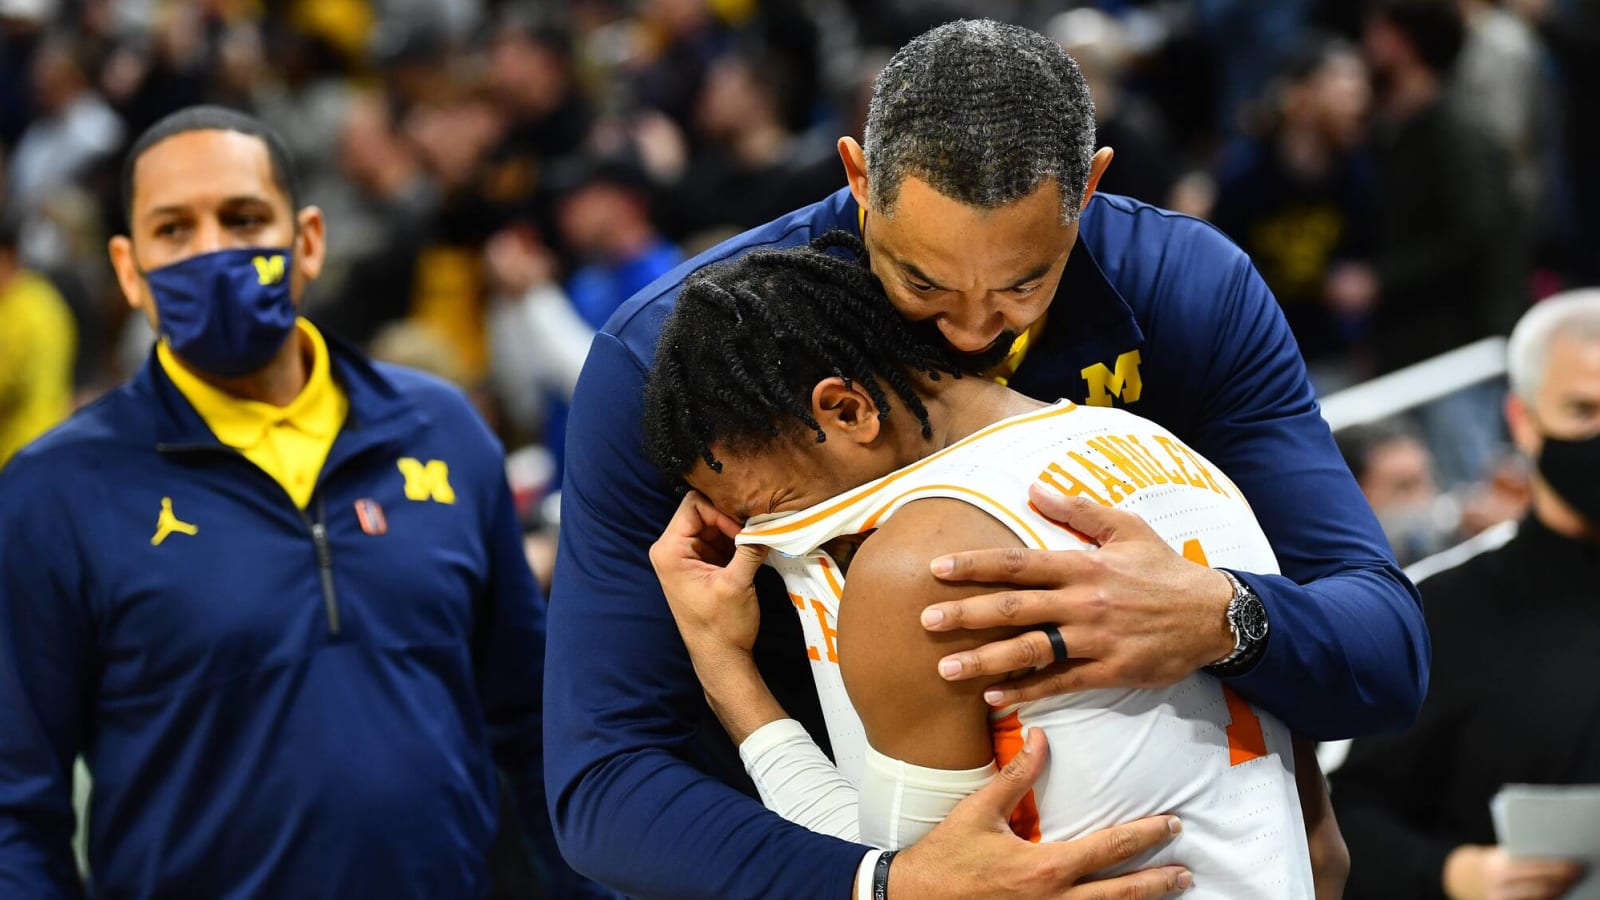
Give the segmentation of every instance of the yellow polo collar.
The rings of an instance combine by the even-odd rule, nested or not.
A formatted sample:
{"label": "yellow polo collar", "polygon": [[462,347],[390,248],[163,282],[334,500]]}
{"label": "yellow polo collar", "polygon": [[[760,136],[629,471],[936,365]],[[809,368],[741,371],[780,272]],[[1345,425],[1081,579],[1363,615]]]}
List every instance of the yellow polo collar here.
{"label": "yellow polo collar", "polygon": [[313,352],[307,383],[293,401],[282,407],[263,402],[235,397],[201,380],[179,362],[164,340],[157,345],[157,356],[163,370],[223,444],[243,450],[259,446],[270,430],[279,426],[289,426],[309,437],[330,443],[342,425],[348,402],[333,380],[327,344],[318,330],[303,317],[297,320],[297,339],[308,342]]}

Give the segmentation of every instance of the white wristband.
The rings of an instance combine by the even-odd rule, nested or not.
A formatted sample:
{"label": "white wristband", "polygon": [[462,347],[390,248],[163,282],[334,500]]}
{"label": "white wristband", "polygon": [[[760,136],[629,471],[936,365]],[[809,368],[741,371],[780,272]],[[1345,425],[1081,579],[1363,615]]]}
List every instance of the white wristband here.
{"label": "white wristband", "polygon": [[872,896],[874,869],[879,858],[884,851],[873,849],[867,852],[859,866],[856,874],[854,900],[873,900]]}

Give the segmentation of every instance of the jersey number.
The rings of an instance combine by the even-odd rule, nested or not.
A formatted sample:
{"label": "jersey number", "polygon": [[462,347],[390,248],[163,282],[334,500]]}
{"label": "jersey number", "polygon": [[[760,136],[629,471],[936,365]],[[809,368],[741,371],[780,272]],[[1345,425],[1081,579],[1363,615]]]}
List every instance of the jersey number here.
{"label": "jersey number", "polygon": [[[1222,691],[1231,720],[1225,729],[1230,753],[1230,765],[1238,765],[1266,755],[1265,739],[1259,718],[1252,706],[1229,687],[1223,684]],[[1207,557],[1198,538],[1184,542],[1182,554],[1186,559],[1210,567]]]}

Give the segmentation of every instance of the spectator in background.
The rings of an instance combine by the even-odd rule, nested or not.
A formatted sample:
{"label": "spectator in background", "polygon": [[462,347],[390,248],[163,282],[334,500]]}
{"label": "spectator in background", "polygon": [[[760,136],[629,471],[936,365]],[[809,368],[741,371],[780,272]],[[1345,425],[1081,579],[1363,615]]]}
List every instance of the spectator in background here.
{"label": "spectator in background", "polygon": [[1540,220],[1543,183],[1545,111],[1542,46],[1529,23],[1494,0],[1457,0],[1466,27],[1464,43],[1450,89],[1456,106],[1482,126],[1510,156],[1513,194],[1522,221],[1533,223]]}
{"label": "spectator in background", "polygon": [[1449,515],[1441,516],[1440,495],[1433,477],[1431,455],[1418,432],[1399,419],[1345,428],[1334,435],[1341,454],[1378,519],[1399,562],[1404,566],[1440,550],[1454,531]]}
{"label": "spectator in background", "polygon": [[563,183],[556,212],[561,244],[582,262],[568,280],[567,291],[577,312],[597,330],[625,300],[682,261],[682,253],[662,236],[652,220],[650,182],[634,164],[620,160],[603,160],[565,173],[571,180]]}
{"label": "spectator in background", "polygon": [[[1455,0],[1379,0],[1367,20],[1362,41],[1375,77],[1378,111],[1374,140],[1379,196],[1375,224],[1378,297],[1373,316],[1370,346],[1382,373],[1438,355],[1508,326],[1527,302],[1525,275],[1527,236],[1511,198],[1508,157],[1487,132],[1449,101],[1446,89],[1464,39],[1464,26]],[[1419,411],[1443,481],[1447,487],[1478,477],[1488,466],[1500,442],[1491,387],[1460,391]]]}
{"label": "spectator in background", "polygon": [[342,224],[328,239],[328,262],[315,296],[308,298],[307,313],[315,321],[345,339],[365,345],[385,326],[409,314],[416,275],[414,262],[422,249],[440,201],[437,183],[424,170],[418,152],[396,131],[385,95],[376,92],[355,96],[349,106],[337,145],[340,179],[324,187],[324,208]]}
{"label": "spectator in background", "polygon": [[[585,164],[563,191],[556,211],[561,242],[583,262],[567,279],[566,292],[575,311],[588,327],[597,331],[626,300],[677,265],[684,258],[680,250],[661,235],[652,221],[648,180],[634,165],[618,160],[610,160],[591,165]],[[558,478],[564,458],[568,395],[552,397],[546,423],[545,442],[556,458]]]}
{"label": "spectator in background", "polygon": [[12,208],[23,216],[21,241],[24,256],[36,264],[50,266],[66,263],[61,247],[67,240],[40,215],[53,192],[75,186],[118,149],[125,133],[120,119],[90,85],[87,67],[71,37],[56,36],[46,38],[33,55],[30,75],[34,101],[39,113],[22,135],[10,157],[7,178],[7,191]]}
{"label": "spectator in background", "polygon": [[76,335],[73,319],[65,301],[47,279],[24,268],[19,257],[17,221],[9,216],[0,218],[0,468],[25,445],[66,418],[71,411]]}
{"label": "spectator in background", "polygon": [[1321,393],[1358,380],[1353,351],[1378,290],[1371,266],[1370,229],[1374,187],[1370,166],[1358,150],[1364,137],[1371,96],[1366,68],[1356,48],[1333,38],[1313,38],[1293,53],[1261,104],[1258,136],[1241,139],[1229,148],[1221,167],[1217,203],[1211,219],[1246,250],[1279,301]]}
{"label": "spectator in background", "polygon": [[694,155],[672,198],[668,226],[693,246],[706,246],[812,201],[838,187],[837,161],[830,143],[807,140],[793,130],[789,117],[797,94],[801,93],[800,70],[778,49],[759,44],[744,46],[720,58],[709,70],[695,106],[696,133],[706,147]]}
{"label": "spectator in background", "polygon": [[1507,0],[1509,5],[1535,24],[1539,35],[1555,60],[1559,78],[1558,96],[1563,115],[1563,141],[1570,182],[1570,214],[1575,221],[1568,264],[1572,278],[1579,284],[1600,284],[1600,116],[1595,115],[1596,102],[1600,95],[1600,0]]}
{"label": "spectator in background", "polygon": [[1506,524],[1415,568],[1435,651],[1431,685],[1417,724],[1403,735],[1356,740],[1345,764],[1333,776],[1334,803],[1353,861],[1347,895],[1354,900],[1383,900],[1399,896],[1419,898],[1552,900],[1561,896],[1581,872],[1575,863],[1514,858],[1496,845],[1489,800],[1507,783],[1576,784],[1600,782],[1600,594],[1600,391],[1600,289],[1549,299],[1532,309],[1515,328],[1509,347],[1510,396],[1505,409],[1518,448],[1536,461],[1532,513],[1519,524]]}
{"label": "spectator in background", "polygon": [[1375,158],[1381,203],[1377,206],[1376,228],[1379,295],[1373,334],[1380,369],[1385,372],[1435,355],[1490,333],[1501,309],[1526,301],[1521,279],[1525,245],[1509,196],[1507,156],[1486,131],[1449,101],[1446,89],[1465,36],[1456,0],[1380,0],[1367,20],[1363,40],[1376,85],[1378,119],[1374,131]]}
{"label": "spectator in background", "polygon": [[506,205],[524,203],[534,195],[546,168],[553,162],[574,156],[581,150],[594,124],[594,114],[579,88],[570,34],[515,8],[499,19],[488,46],[488,85],[506,123],[505,132],[490,156],[492,190],[497,200]]}
{"label": "spectator in background", "polygon": [[674,121],[683,132],[693,129],[694,107],[707,71],[714,60],[724,49],[727,37],[714,16],[708,0],[643,0],[638,9],[639,18],[634,39],[636,52],[630,62],[633,73],[630,83],[631,91],[639,104],[662,113]]}
{"label": "spectator in background", "polygon": [[1096,9],[1083,7],[1060,14],[1051,20],[1046,30],[1078,63],[1094,99],[1098,145],[1114,147],[1117,165],[1108,168],[1100,189],[1109,193],[1126,195],[1154,205],[1169,205],[1179,166],[1159,112],[1139,95],[1123,88],[1131,53],[1123,26],[1116,19]]}

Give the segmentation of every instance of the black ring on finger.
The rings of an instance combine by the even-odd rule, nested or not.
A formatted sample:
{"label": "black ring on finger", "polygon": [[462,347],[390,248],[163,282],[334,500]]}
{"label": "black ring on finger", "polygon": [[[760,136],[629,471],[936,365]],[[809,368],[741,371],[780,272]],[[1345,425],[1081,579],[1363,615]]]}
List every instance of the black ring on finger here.
{"label": "black ring on finger", "polygon": [[1055,625],[1039,625],[1035,629],[1045,634],[1049,640],[1053,656],[1053,664],[1065,663],[1069,658],[1068,648],[1063,635],[1059,627]]}

